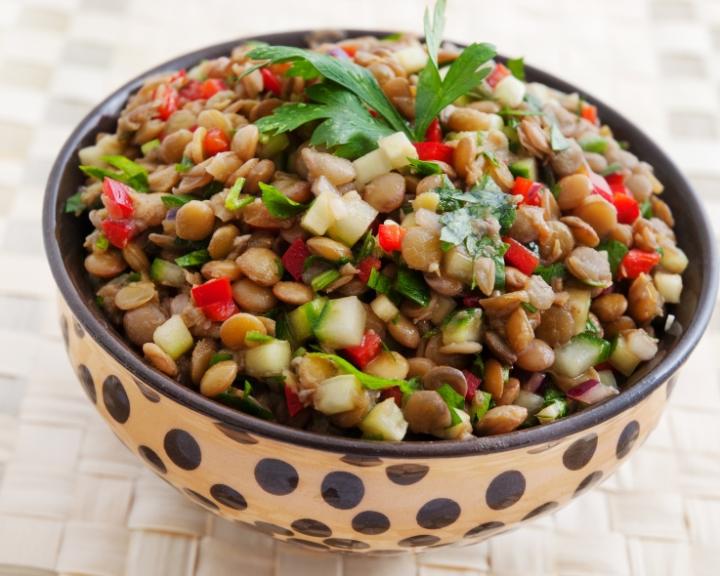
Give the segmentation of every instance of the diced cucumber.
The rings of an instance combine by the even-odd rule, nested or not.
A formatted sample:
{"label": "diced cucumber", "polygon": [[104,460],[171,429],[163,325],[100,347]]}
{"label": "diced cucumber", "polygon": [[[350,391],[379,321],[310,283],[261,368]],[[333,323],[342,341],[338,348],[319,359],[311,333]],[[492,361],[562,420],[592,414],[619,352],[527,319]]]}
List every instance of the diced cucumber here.
{"label": "diced cucumber", "polygon": [[568,406],[567,400],[558,398],[553,400],[535,415],[540,424],[548,424],[566,415]]}
{"label": "diced cucumber", "polygon": [[150,275],[153,280],[162,285],[173,287],[181,287],[186,283],[185,272],[181,267],[172,262],[158,258],[154,258],[150,270]]}
{"label": "diced cucumber", "polygon": [[314,331],[320,342],[332,348],[343,348],[360,344],[365,330],[366,316],[366,311],[361,301],[355,295],[328,301]]}
{"label": "diced cucumber", "polygon": [[331,206],[332,202],[337,196],[329,192],[322,192],[315,200],[302,218],[300,223],[303,228],[313,234],[322,236],[335,221],[335,217]]}
{"label": "diced cucumber", "polygon": [[327,415],[336,414],[354,409],[361,402],[364,391],[362,386],[358,379],[352,374],[344,374],[321,381],[316,389],[313,398],[314,407],[320,412]]}
{"label": "diced cucumber", "polygon": [[633,329],[622,332],[621,336],[627,344],[628,350],[636,356],[642,361],[646,361],[654,358],[658,350],[658,340],[649,335],[644,329]]}
{"label": "diced cucumber", "polygon": [[384,294],[380,294],[369,304],[372,310],[379,318],[385,322],[391,321],[399,314],[399,310],[391,300]]}
{"label": "diced cucumber", "polygon": [[379,149],[383,151],[389,160],[391,166],[395,169],[401,168],[409,164],[408,158],[418,158],[418,153],[412,143],[403,132],[397,132],[388,136],[379,139],[378,142]]}
{"label": "diced cucumber", "polygon": [[526,408],[529,416],[534,415],[542,409],[545,401],[543,396],[521,389],[514,403],[515,404]]}
{"label": "diced cucumber", "polygon": [[418,45],[415,45],[403,48],[394,52],[393,56],[408,75],[422,70],[426,65],[428,58],[426,51]]}
{"label": "diced cucumber", "polygon": [[385,151],[379,148],[360,157],[353,161],[353,165],[356,171],[356,180],[358,187],[362,188],[365,184],[376,177],[391,171],[393,167]]}
{"label": "diced cucumber", "polygon": [[365,438],[371,439],[389,441],[401,441],[404,437],[407,431],[408,425],[400,408],[398,407],[393,398],[389,398],[377,404],[365,417],[359,425]]}
{"label": "diced cucumber", "polygon": [[591,303],[591,291],[586,289],[572,288],[567,288],[567,292],[569,296],[567,304],[567,308],[573,317],[575,324],[575,334],[579,334],[585,331],[587,321]]}
{"label": "diced cucumber", "polygon": [[512,108],[519,106],[522,102],[525,95],[526,89],[526,84],[513,76],[505,76],[495,87],[493,93],[495,98],[503,105]]}
{"label": "diced cucumber", "polygon": [[682,274],[687,267],[689,262],[687,256],[679,247],[673,246],[664,246],[662,252],[660,264],[665,271],[672,273]]}
{"label": "diced cucumber", "polygon": [[468,284],[472,284],[473,274],[473,259],[458,247],[454,247],[444,253],[442,262],[444,273],[455,279]]}
{"label": "diced cucumber", "polygon": [[618,385],[613,370],[601,370],[597,372],[600,382],[604,385],[613,388],[618,389]]}
{"label": "diced cucumber", "polygon": [[352,191],[345,194],[342,199],[346,209],[346,214],[343,218],[338,218],[332,223],[327,232],[330,237],[343,243],[351,247],[365,234],[377,215],[379,213],[372,206],[364,201],[356,191]]}
{"label": "diced cucumber", "polygon": [[602,154],[606,152],[608,145],[607,140],[601,136],[588,134],[582,137],[578,142],[582,149],[587,152]]}
{"label": "diced cucumber", "polygon": [[288,319],[293,335],[298,342],[302,342],[313,336],[315,326],[320,318],[323,310],[327,302],[327,298],[320,297],[300,306],[288,314]]}
{"label": "diced cucumber", "polygon": [[538,177],[536,160],[531,157],[515,161],[509,165],[510,172],[516,177],[523,177],[537,182]]}
{"label": "diced cucumber", "polygon": [[682,275],[678,274],[673,274],[661,271],[656,271],[653,277],[654,284],[660,294],[666,303],[679,303],[683,287]]}
{"label": "diced cucumber", "polygon": [[610,342],[589,333],[583,333],[573,337],[568,343],[555,350],[555,362],[552,369],[557,374],[571,378],[577,376],[592,367],[606,360],[610,352]]}
{"label": "diced cucumber", "polygon": [[609,359],[610,364],[617,370],[626,376],[630,376],[634,371],[641,361],[639,357],[631,351],[625,338],[620,334],[614,342],[613,349]]}
{"label": "diced cucumber", "polygon": [[442,328],[442,339],[444,345],[469,342],[479,342],[481,329],[482,315],[482,309],[478,308],[467,308],[454,314]]}
{"label": "diced cucumber", "polygon": [[453,407],[448,407],[455,414],[455,418],[459,421],[455,424],[445,429],[439,430],[435,432],[438,437],[449,440],[466,438],[472,434],[472,425],[470,421],[470,416],[468,413],[461,409]]}
{"label": "diced cucumber", "polygon": [[153,336],[153,341],[172,358],[176,359],[192,348],[194,341],[191,334],[180,315],[173,315],[166,321],[155,329]]}
{"label": "diced cucumber", "polygon": [[246,350],[245,355],[245,372],[250,376],[258,378],[264,378],[281,375],[283,371],[288,369],[290,365],[291,355],[291,347],[288,341],[284,340],[275,340]]}

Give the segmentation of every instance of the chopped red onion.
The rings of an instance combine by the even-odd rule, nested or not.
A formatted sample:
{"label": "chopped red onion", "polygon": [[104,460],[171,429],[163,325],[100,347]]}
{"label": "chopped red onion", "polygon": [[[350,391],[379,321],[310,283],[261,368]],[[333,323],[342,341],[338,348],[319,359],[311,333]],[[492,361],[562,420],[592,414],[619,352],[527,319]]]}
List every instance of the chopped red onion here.
{"label": "chopped red onion", "polygon": [[522,389],[530,392],[535,393],[543,384],[546,377],[546,373],[536,372],[531,375],[522,385]]}
{"label": "chopped red onion", "polygon": [[581,402],[588,405],[595,404],[607,398],[619,394],[618,390],[603,384],[598,379],[591,379],[573,387],[567,391],[567,397]]}

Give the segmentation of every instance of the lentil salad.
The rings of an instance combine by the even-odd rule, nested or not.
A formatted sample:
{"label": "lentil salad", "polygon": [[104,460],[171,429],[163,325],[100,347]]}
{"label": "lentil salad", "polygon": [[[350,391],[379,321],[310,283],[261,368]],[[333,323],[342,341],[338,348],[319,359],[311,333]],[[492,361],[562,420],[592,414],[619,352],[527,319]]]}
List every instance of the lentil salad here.
{"label": "lentil salad", "polygon": [[658,351],[654,331],[668,304],[679,302],[687,259],[675,243],[672,217],[652,168],[627,151],[598,120],[596,109],[576,94],[561,94],[542,85],[525,82],[522,61],[496,62],[492,46],[476,43],[463,50],[441,43],[443,2],[438,2],[434,20],[426,23],[426,44],[408,35],[317,43],[312,50],[244,44],[228,56],[146,82],[122,111],[115,134],[99,134],[96,144],[79,152],[88,183],[67,202],[68,211],[88,213],[95,230],[87,237],[85,267],[98,286],[98,303],[153,366],[207,396],[256,416],[323,433],[358,435],[383,441],[422,438],[462,439],[548,423],[619,393],[624,379]]}

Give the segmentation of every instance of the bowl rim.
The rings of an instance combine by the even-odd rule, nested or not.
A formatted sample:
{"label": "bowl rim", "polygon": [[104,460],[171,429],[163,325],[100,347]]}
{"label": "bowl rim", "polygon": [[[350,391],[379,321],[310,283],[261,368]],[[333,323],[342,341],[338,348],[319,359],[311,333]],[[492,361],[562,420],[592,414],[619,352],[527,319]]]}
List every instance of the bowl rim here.
{"label": "bowl rim", "polygon": [[[54,278],[66,303],[85,330],[104,350],[138,379],[165,396],[193,410],[204,414],[227,426],[283,442],[333,452],[369,457],[412,458],[436,458],[469,456],[495,453],[553,442],[601,423],[636,405],[664,383],[684,362],[697,344],[710,320],[718,284],[716,247],[707,216],[692,188],[676,166],[656,144],[636,126],[606,104],[571,84],[532,66],[526,65],[527,77],[566,92],[576,92],[596,105],[607,124],[631,134],[633,143],[642,145],[648,155],[665,164],[664,169],[683,195],[687,195],[685,207],[694,223],[704,249],[695,265],[704,268],[702,283],[693,320],[659,363],[627,390],[605,402],[548,425],[538,426],[495,436],[477,437],[464,441],[378,442],[314,433],[259,419],[215,402],[150,367],[120,338],[107,329],[107,323],[85,303],[66,269],[56,236],[60,233],[57,220],[63,206],[59,202],[62,176],[67,164],[76,161],[76,154],[82,140],[95,131],[99,120],[110,113],[115,118],[129,95],[148,77],[163,72],[191,66],[203,59],[228,54],[234,46],[247,41],[263,41],[275,44],[296,44],[314,30],[294,30],[249,36],[204,47],[168,60],[135,77],[115,90],[88,113],[78,124],[59,151],[48,178],[43,204],[43,233],[45,250]],[[369,35],[384,36],[391,31],[346,29],[338,30],[348,38]]]}

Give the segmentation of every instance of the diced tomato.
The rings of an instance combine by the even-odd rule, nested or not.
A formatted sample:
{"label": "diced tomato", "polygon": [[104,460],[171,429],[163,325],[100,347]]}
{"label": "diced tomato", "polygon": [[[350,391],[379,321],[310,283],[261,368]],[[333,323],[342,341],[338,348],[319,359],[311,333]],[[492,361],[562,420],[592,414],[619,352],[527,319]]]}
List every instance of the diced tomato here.
{"label": "diced tomato", "polygon": [[228,302],[219,302],[205,306],[201,308],[204,314],[209,320],[217,322],[223,322],[238,312],[239,310],[234,301]]}
{"label": "diced tomato", "polygon": [[520,203],[536,206],[541,206],[542,202],[542,197],[541,192],[544,186],[541,183],[533,181],[524,177],[518,176],[515,180],[511,194],[523,196],[523,201]]}
{"label": "diced tomato", "polygon": [[605,178],[598,174],[590,170],[588,175],[590,179],[593,186],[593,193],[598,194],[606,200],[612,203],[613,199],[613,193],[608,183]]}
{"label": "diced tomato", "polygon": [[398,407],[402,407],[402,402],[403,396],[402,392],[399,387],[390,387],[382,390],[380,394],[381,401],[391,397],[394,400]]}
{"label": "diced tomato", "polygon": [[264,67],[260,69],[263,81],[264,90],[272,92],[275,96],[280,96],[282,92],[282,86],[280,81],[276,75],[271,71],[267,68]]}
{"label": "diced tomato", "polygon": [[356,45],[344,45],[340,47],[350,58],[354,58],[358,48]]}
{"label": "diced tomato", "polygon": [[620,277],[633,279],[638,277],[642,273],[647,273],[659,263],[661,259],[661,255],[656,252],[647,252],[637,249],[631,249],[624,257],[620,264]]}
{"label": "diced tomato", "polygon": [[158,108],[158,115],[161,120],[166,120],[179,108],[179,98],[178,91],[173,87],[169,85],[162,85],[155,91],[154,99],[159,97],[161,102]]}
{"label": "diced tomato", "polygon": [[215,95],[218,92],[226,89],[227,87],[225,83],[222,79],[214,78],[209,78],[202,82],[200,89],[201,99],[208,99]]}
{"label": "diced tomato", "polygon": [[212,279],[202,284],[195,286],[191,289],[191,294],[195,305],[201,308],[219,303],[233,302],[232,293],[232,289],[229,278],[225,277]]}
{"label": "diced tomato", "polygon": [[180,69],[169,78],[167,82],[169,83],[169,84],[181,79],[185,78],[186,74],[186,70],[184,69]]}
{"label": "diced tomato", "polygon": [[489,86],[494,89],[500,81],[511,74],[510,70],[506,66],[499,62],[488,76],[486,81]]}
{"label": "diced tomato", "polygon": [[635,198],[628,194],[616,192],[613,197],[613,203],[617,211],[617,217],[619,223],[626,224],[632,224],[640,215],[640,210],[639,205]]}
{"label": "diced tomato", "polygon": [[361,261],[358,265],[358,279],[362,281],[363,284],[367,283],[371,273],[372,269],[379,270],[381,269],[381,261],[379,258],[372,256],[368,256]]}
{"label": "diced tomato", "polygon": [[380,246],[384,251],[389,253],[395,251],[399,251],[402,245],[402,241],[407,231],[399,225],[394,223],[389,224],[380,224],[378,230],[378,241]]}
{"label": "diced tomato", "polygon": [[627,188],[624,183],[625,178],[622,173],[616,172],[605,177],[606,180],[610,189],[614,193],[620,193],[627,194],[630,192]]}
{"label": "diced tomato", "polygon": [[114,219],[110,218],[102,221],[101,226],[104,234],[110,243],[114,246],[121,249],[125,248],[130,240],[135,235],[135,224],[130,220]]}
{"label": "diced tomato", "polygon": [[443,138],[442,130],[440,124],[439,119],[435,118],[430,124],[427,129],[425,135],[426,141],[433,142],[442,142]]}
{"label": "diced tomato", "polygon": [[581,117],[594,124],[598,124],[598,119],[597,110],[596,106],[590,104],[586,102],[583,102],[581,108]]}
{"label": "diced tomato", "polygon": [[502,239],[506,243],[510,245],[504,256],[505,263],[516,268],[526,275],[531,275],[535,270],[539,264],[539,258],[530,250],[515,239],[507,237]]}
{"label": "diced tomato", "polygon": [[297,281],[301,281],[305,260],[310,256],[310,252],[302,238],[296,238],[282,256],[281,261],[286,271]]}
{"label": "diced tomato", "polygon": [[454,148],[441,142],[416,142],[413,144],[416,149],[420,160],[427,161],[441,161],[449,164],[452,163]]}
{"label": "diced tomato", "polygon": [[227,151],[230,147],[230,142],[228,138],[222,130],[218,128],[212,128],[207,131],[203,141],[203,145],[206,156],[212,156],[218,153]]}
{"label": "diced tomato", "polygon": [[286,385],[284,387],[284,394],[289,416],[292,417],[296,415],[305,408],[304,407],[298,395],[295,390]]}
{"label": "diced tomato", "polygon": [[133,202],[130,194],[130,190],[128,186],[109,177],[105,177],[102,185],[104,202],[111,219],[126,219],[132,217],[134,210]]}
{"label": "diced tomato", "polygon": [[475,394],[481,383],[481,379],[469,370],[464,370],[462,371],[465,376],[467,384],[467,388],[466,399],[471,402]]}
{"label": "diced tomato", "polygon": [[193,101],[198,100],[202,98],[202,85],[199,81],[195,80],[191,80],[179,90],[179,99],[181,105],[188,101]]}
{"label": "diced tomato", "polygon": [[379,354],[382,346],[381,338],[372,330],[368,330],[363,336],[361,343],[359,345],[345,348],[345,354],[350,360],[362,370]]}

